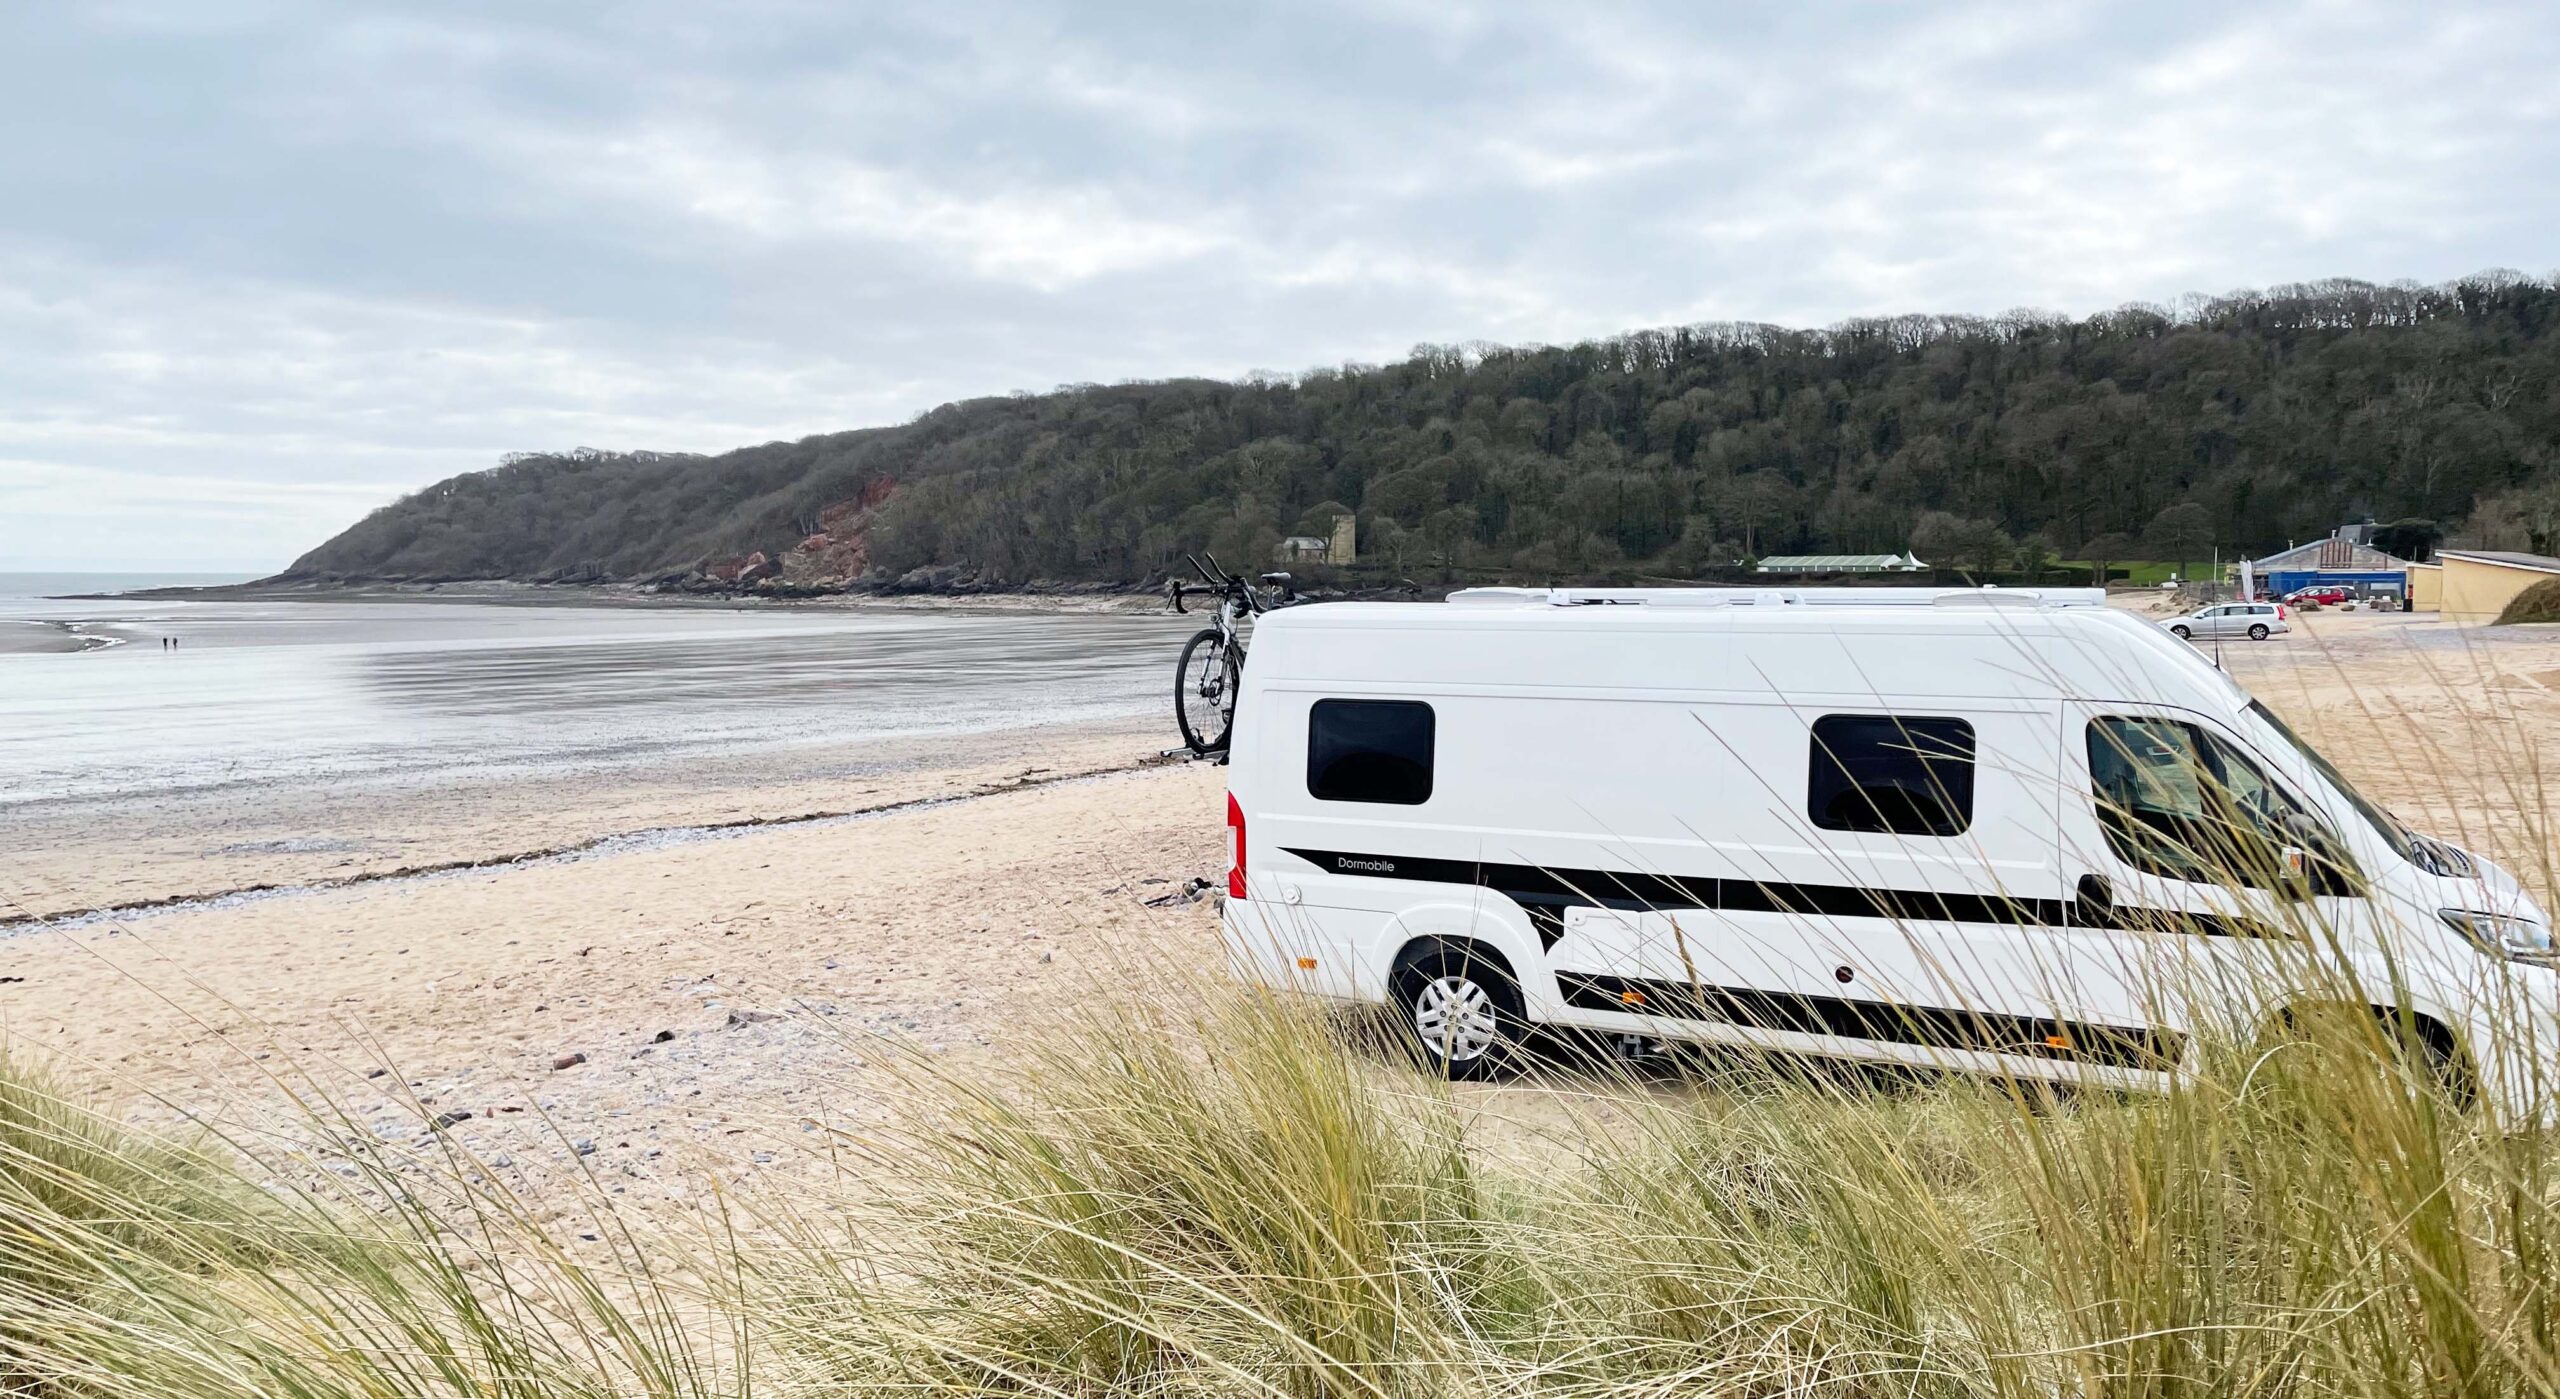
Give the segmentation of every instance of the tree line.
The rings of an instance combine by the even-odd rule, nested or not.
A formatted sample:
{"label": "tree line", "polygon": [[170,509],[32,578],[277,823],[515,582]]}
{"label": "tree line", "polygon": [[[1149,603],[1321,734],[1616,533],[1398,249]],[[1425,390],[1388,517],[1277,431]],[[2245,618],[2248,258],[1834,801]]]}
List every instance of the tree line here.
{"label": "tree line", "polygon": [[816,528],[821,512],[885,480],[896,487],[866,521],[874,576],[958,564],[991,582],[1148,580],[1190,549],[1262,564],[1287,534],[1327,535],[1335,515],[1355,515],[1366,559],[1404,576],[1706,575],[1768,554],[1917,552],[1929,562],[1980,573],[2033,572],[2056,559],[2183,559],[2265,553],[2360,518],[2386,522],[2406,549],[2451,537],[2481,547],[2560,551],[2560,283],[2499,271],[2436,286],[2332,280],[2071,318],[2031,313],[1862,319],[1815,331],[1728,323],[1648,330],[1570,346],[1424,345],[1392,365],[1351,364],[1288,376],[1089,385],[948,404],[905,424],[705,455],[590,452],[524,454],[389,505],[295,563],[291,576],[652,578],[756,549],[779,553]]}

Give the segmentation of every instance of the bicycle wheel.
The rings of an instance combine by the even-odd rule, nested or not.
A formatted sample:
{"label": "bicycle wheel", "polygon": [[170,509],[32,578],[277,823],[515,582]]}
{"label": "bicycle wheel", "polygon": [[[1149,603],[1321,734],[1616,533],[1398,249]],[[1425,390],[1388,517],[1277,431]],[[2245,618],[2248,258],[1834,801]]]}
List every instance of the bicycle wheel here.
{"label": "bicycle wheel", "polygon": [[1182,736],[1194,752],[1203,755],[1221,750],[1229,741],[1240,663],[1235,650],[1216,629],[1206,629],[1194,635],[1185,645],[1178,664],[1175,706]]}

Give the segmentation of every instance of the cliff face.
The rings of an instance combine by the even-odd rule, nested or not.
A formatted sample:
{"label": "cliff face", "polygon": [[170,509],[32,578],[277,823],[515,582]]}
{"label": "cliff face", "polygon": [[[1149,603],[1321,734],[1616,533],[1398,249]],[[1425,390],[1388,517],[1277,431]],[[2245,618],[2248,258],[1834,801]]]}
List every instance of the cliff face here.
{"label": "cliff face", "polygon": [[786,574],[800,587],[841,586],[869,567],[867,538],[877,510],[896,492],[891,463],[922,424],[851,432],[712,455],[594,452],[516,455],[495,469],[451,478],[384,508],[298,559],[280,578],[289,581],[441,581],[499,579],[551,582],[647,581],[720,587],[779,586]]}

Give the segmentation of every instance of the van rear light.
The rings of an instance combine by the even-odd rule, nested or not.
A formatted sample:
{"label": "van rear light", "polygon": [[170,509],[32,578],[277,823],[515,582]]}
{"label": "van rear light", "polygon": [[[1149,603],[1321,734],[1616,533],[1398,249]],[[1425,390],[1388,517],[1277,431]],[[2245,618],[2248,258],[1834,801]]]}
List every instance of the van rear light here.
{"label": "van rear light", "polygon": [[2278,604],[2276,608],[2276,615],[2279,620],[2288,620],[2288,612],[2286,606],[2282,604]]}
{"label": "van rear light", "polygon": [[1230,833],[1232,848],[1232,862],[1227,878],[1227,891],[1230,899],[1246,899],[1246,825],[1240,806],[1233,794],[1229,792],[1227,803],[1227,823]]}

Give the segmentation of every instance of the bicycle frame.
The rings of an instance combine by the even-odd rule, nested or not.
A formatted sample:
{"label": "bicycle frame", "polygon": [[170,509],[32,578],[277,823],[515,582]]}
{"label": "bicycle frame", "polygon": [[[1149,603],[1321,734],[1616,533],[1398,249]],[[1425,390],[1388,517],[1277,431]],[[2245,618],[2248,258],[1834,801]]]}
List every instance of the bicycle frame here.
{"label": "bicycle frame", "polygon": [[[1247,620],[1277,606],[1287,606],[1300,601],[1289,573],[1265,574],[1261,582],[1278,594],[1276,601],[1267,603],[1253,582],[1222,567],[1215,557],[1205,552],[1197,557],[1187,553],[1181,556],[1218,598],[1212,628],[1219,647],[1229,659],[1231,677],[1240,670],[1247,652],[1241,629]],[[1181,613],[1184,590],[1180,579],[1170,578],[1166,587],[1173,610]],[[1201,747],[1185,718],[1185,737],[1192,740],[1195,753],[1223,752],[1223,740],[1210,748]],[[1177,705],[1187,690],[1188,680],[1177,682]],[[1187,667],[1191,651],[1186,646],[1183,664]]]}

